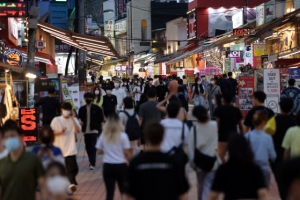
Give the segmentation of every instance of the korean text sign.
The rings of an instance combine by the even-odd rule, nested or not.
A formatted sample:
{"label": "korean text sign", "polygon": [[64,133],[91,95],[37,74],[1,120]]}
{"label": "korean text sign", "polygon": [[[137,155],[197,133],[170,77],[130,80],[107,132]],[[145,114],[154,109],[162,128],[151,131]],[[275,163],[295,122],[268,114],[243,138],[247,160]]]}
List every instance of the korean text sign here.
{"label": "korean text sign", "polygon": [[19,111],[20,120],[19,123],[20,128],[24,135],[24,141],[29,142],[34,142],[38,140],[38,129],[36,113],[36,108],[20,108]]}

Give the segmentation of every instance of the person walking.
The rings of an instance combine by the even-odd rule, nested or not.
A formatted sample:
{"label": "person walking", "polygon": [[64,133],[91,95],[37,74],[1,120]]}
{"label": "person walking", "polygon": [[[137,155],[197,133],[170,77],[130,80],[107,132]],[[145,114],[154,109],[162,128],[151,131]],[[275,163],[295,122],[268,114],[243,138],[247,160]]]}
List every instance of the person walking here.
{"label": "person walking", "polygon": [[117,98],[116,96],[112,94],[112,87],[108,86],[107,85],[106,94],[103,98],[103,108],[105,117],[107,118],[110,114],[115,113],[116,113],[117,109]]}
{"label": "person walking", "polygon": [[207,92],[209,104],[210,116],[211,119],[213,119],[213,114],[216,107],[214,103],[213,104],[216,95],[219,94],[221,94],[221,90],[219,86],[217,84],[217,79],[215,78],[211,78],[210,83],[207,88]]}
{"label": "person walking", "polygon": [[256,111],[263,110],[269,119],[274,116],[274,111],[264,106],[265,98],[266,100],[266,95],[264,92],[260,91],[257,91],[253,93],[253,102],[254,108],[251,109],[248,113],[244,121],[244,133],[246,133],[250,130],[253,130],[254,128],[252,121],[253,123],[253,115],[254,115]]}
{"label": "person walking", "polygon": [[300,89],[297,87],[295,87],[296,80],[292,78],[288,80],[288,87],[283,90],[280,97],[281,99],[284,98],[289,98],[293,100],[294,104],[293,110],[292,111],[292,115],[296,116],[298,111],[299,111],[300,99]]}
{"label": "person walking", "polygon": [[224,200],[242,199],[253,199],[270,200],[270,196],[261,170],[258,166],[254,164],[253,158],[253,154],[249,145],[245,137],[239,134],[234,134],[229,141],[229,161],[222,165],[217,169],[210,193],[207,199],[210,200],[217,200],[220,194],[222,193],[225,195]]}
{"label": "person walking", "polygon": [[232,72],[228,72],[228,78],[229,76],[228,81],[230,82],[232,91],[231,92],[233,96],[233,97],[232,101],[234,106],[236,106],[237,100],[237,95],[238,83],[236,79],[232,78],[233,75]]}
{"label": "person walking", "polygon": [[48,96],[42,98],[37,102],[35,103],[35,107],[42,106],[42,110],[43,116],[42,118],[43,126],[50,125],[50,124],[54,117],[58,116],[60,112],[60,104],[57,98],[55,96],[54,98],[55,91],[56,91],[54,87],[49,87],[48,90]]}
{"label": "person walking", "polygon": [[191,129],[188,136],[189,141],[188,144],[188,151],[189,161],[192,168],[195,169],[197,178],[197,186],[198,200],[206,200],[208,196],[214,177],[215,172],[218,166],[217,161],[215,163],[211,171],[205,171],[198,168],[194,163],[195,149],[197,149],[203,154],[212,157],[216,157],[216,147],[218,139],[217,124],[215,121],[210,121],[207,114],[207,110],[202,106],[196,106],[193,110],[193,116],[197,118],[197,122],[195,124]]}
{"label": "person walking", "polygon": [[200,80],[198,77],[195,80],[195,84],[193,85],[192,90],[193,90],[192,97],[194,101],[194,105],[197,106],[202,105],[203,107],[206,101],[207,103],[207,96],[205,88],[202,84],[201,78]]}
{"label": "person walking", "polygon": [[228,149],[228,140],[231,134],[233,134],[237,132],[237,126],[239,126],[240,133],[243,133],[243,129],[242,122],[243,117],[241,111],[237,108],[233,106],[232,105],[232,96],[230,92],[228,93],[223,93],[222,102],[223,100],[223,105],[217,107],[214,112],[214,116],[217,122],[218,126],[218,154],[220,157],[223,163],[226,161],[226,153]]}
{"label": "person walking", "polygon": [[72,185],[71,187],[76,187],[74,186],[78,184],[76,180],[76,177],[78,173],[78,166],[76,156],[78,152],[76,144],[76,134],[80,132],[81,126],[75,115],[75,114],[72,110],[72,106],[69,102],[64,102],[61,107],[61,111],[62,115],[54,118],[50,125],[54,132],[55,136],[54,145],[61,149],[62,152],[65,159],[65,164],[68,177]]}
{"label": "person walking", "polygon": [[168,95],[168,89],[166,85],[164,84],[163,80],[160,80],[159,83],[160,84],[156,87],[158,100],[160,102],[164,100]]}
{"label": "person walking", "polygon": [[130,95],[132,91],[130,86],[128,82],[128,79],[124,79],[126,78],[122,79],[123,82],[122,83],[121,88],[126,92],[127,96],[131,96]]}
{"label": "person walking", "polygon": [[126,192],[129,199],[134,198],[134,199],[153,200],[171,200],[176,199],[183,200],[187,200],[187,194],[189,186],[185,176],[181,175],[181,171],[180,167],[176,161],[161,151],[161,147],[164,136],[164,127],[158,122],[151,121],[146,125],[144,134],[145,140],[145,151],[134,158],[130,163],[128,172],[129,182],[128,180],[129,186],[128,191]]}
{"label": "person walking", "polygon": [[115,95],[117,99],[117,111],[123,110],[123,106],[122,104],[123,100],[127,95],[124,89],[120,88],[120,84],[119,81],[117,81],[114,83],[114,87],[115,87],[112,91],[112,95]]}
{"label": "person walking", "polygon": [[178,92],[178,87],[179,85],[178,84],[177,77],[174,73],[172,76],[172,81],[170,81],[167,85],[169,91],[169,95],[176,95]]}
{"label": "person walking", "polygon": [[140,79],[139,81],[138,79],[137,84],[133,89],[133,92],[132,92],[134,95],[134,99],[136,107],[137,105],[138,107],[139,103],[141,96],[144,92],[144,87],[142,85]]}
{"label": "person walking", "polygon": [[103,102],[103,96],[107,94],[99,87],[95,87],[93,91],[93,99],[92,103],[100,107],[101,108],[102,108]]}
{"label": "person walking", "polygon": [[95,145],[97,141],[98,135],[102,132],[100,132],[102,128],[102,124],[104,121],[104,115],[102,109],[98,106],[92,103],[93,98],[93,94],[91,93],[85,93],[84,96],[86,104],[85,106],[82,106],[79,110],[78,118],[80,121],[82,127],[82,131],[84,134],[84,138],[86,151],[89,159],[89,166],[90,170],[94,170],[95,169],[96,159],[96,150]]}
{"label": "person walking", "polygon": [[232,94],[232,90],[233,91],[231,82],[228,80],[227,74],[223,74],[223,78],[219,81],[219,85],[221,89],[222,94],[226,92],[229,93],[231,93],[232,96],[236,93]]}
{"label": "person walking", "polygon": [[267,120],[267,118],[266,114],[262,111],[256,111],[254,115],[253,116],[253,121],[254,129],[251,131],[245,134],[245,138],[246,138],[251,148],[254,155],[254,163],[258,165],[261,169],[263,173],[267,188],[268,187],[269,187],[271,176],[271,169],[270,162],[268,161],[274,162],[276,158],[276,154],[271,136],[264,132],[264,128],[266,124]]}
{"label": "person walking", "polygon": [[2,131],[5,146],[9,152],[9,155],[1,160],[0,165],[0,187],[1,191],[0,196],[1,200],[32,200],[36,199],[36,186],[38,185],[40,189],[42,199],[46,198],[46,195],[44,179],[44,169],[39,157],[29,152],[26,152],[23,143],[23,138],[24,136],[18,125],[14,120],[8,120],[4,123]]}
{"label": "person walking", "polygon": [[106,189],[106,200],[114,200],[114,191],[116,182],[117,182],[121,195],[126,191],[126,176],[128,168],[126,163],[131,159],[130,148],[130,142],[127,134],[123,132],[124,130],[123,122],[120,119],[118,115],[114,113],[114,114],[109,115],[106,122],[103,127],[103,132],[97,142],[96,147],[98,149],[98,153],[103,154],[103,176]]}

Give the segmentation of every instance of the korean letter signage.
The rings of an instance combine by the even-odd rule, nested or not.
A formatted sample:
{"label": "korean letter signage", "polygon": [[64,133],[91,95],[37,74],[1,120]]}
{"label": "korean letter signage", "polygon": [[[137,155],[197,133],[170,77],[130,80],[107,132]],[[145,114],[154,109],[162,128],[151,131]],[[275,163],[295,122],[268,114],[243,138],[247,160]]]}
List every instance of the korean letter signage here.
{"label": "korean letter signage", "polygon": [[265,104],[265,106],[272,110],[276,113],[279,113],[279,107],[278,105],[280,97],[280,69],[264,69],[264,92],[265,92],[267,96]]}
{"label": "korean letter signage", "polygon": [[194,11],[188,14],[187,34],[189,40],[190,39],[191,39],[196,37],[197,35],[196,18],[197,20],[196,16],[196,12]]}
{"label": "korean letter signage", "polygon": [[19,126],[24,135],[24,141],[29,142],[33,142],[37,141],[38,134],[38,130],[36,112],[36,108],[20,108],[19,111],[20,112],[19,115],[20,117]]}
{"label": "korean letter signage", "polygon": [[115,38],[114,31],[115,26],[114,24],[114,20],[107,20],[109,21],[105,21],[104,26],[104,36],[106,36],[112,43],[114,46],[114,36]]}
{"label": "korean letter signage", "polygon": [[266,45],[264,44],[253,44],[253,67],[257,69],[262,69],[262,55],[265,55]]}
{"label": "korean letter signage", "polygon": [[238,99],[238,104],[241,111],[244,117],[246,117],[247,113],[252,109],[253,105],[252,98],[253,98],[254,86],[254,76],[239,76],[238,81],[238,88],[239,92],[237,93],[239,94]]}
{"label": "korean letter signage", "polygon": [[243,14],[244,12],[242,9],[241,11],[237,13],[232,16],[232,21],[233,29],[236,28],[237,28],[243,25],[244,23],[244,18]]}
{"label": "korean letter signage", "polygon": [[241,51],[236,50],[232,50],[228,52],[228,58],[238,58],[243,57],[243,52]]}
{"label": "korean letter signage", "polygon": [[28,10],[27,7],[27,3],[14,3],[6,2],[8,3],[2,2],[0,2],[0,17],[27,17]]}
{"label": "korean letter signage", "polygon": [[127,32],[126,27],[126,20],[120,20],[122,21],[117,21],[115,24],[115,34],[118,35],[122,34]]}
{"label": "korean letter signage", "polygon": [[245,36],[250,34],[251,30],[252,29],[239,28],[235,28],[237,29],[233,29],[233,35],[244,35]]}
{"label": "korean letter signage", "polygon": [[4,53],[4,57],[3,62],[12,66],[22,65],[23,60],[23,56],[22,52],[16,49],[11,49],[5,52]]}

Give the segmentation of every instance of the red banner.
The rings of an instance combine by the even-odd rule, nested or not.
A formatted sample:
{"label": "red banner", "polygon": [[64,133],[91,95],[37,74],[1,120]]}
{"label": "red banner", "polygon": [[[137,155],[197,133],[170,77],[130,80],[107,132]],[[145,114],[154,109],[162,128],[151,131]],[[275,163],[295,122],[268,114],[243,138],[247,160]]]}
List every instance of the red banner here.
{"label": "red banner", "polygon": [[36,108],[20,108],[19,111],[20,120],[19,121],[19,126],[21,129],[24,135],[24,136],[23,140],[27,142],[32,142],[37,141],[38,131],[38,127],[36,113]]}
{"label": "red banner", "polygon": [[252,98],[253,98],[254,86],[254,76],[239,76],[238,81],[238,105],[243,115],[243,117],[246,117],[247,113],[252,109],[253,105]]}

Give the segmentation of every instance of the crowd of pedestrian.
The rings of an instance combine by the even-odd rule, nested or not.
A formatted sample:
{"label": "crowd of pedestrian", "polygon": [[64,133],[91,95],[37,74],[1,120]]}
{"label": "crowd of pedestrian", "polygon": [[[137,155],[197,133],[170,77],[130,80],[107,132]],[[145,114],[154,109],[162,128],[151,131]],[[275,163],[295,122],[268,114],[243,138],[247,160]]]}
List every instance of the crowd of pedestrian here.
{"label": "crowd of pedestrian", "polygon": [[[189,183],[187,166],[196,171],[198,200],[216,200],[223,195],[225,200],[240,199],[270,199],[269,189],[272,173],[279,187],[280,196],[283,200],[300,199],[300,123],[299,100],[300,90],[294,86],[293,78],[289,82],[289,87],[283,90],[280,102],[280,113],[276,115],[273,111],[265,106],[266,94],[260,90],[253,93],[253,107],[244,118],[240,109],[236,107],[237,82],[231,72],[223,75],[222,79],[213,76],[208,83],[205,76],[195,79],[195,83],[188,83],[185,76],[181,79],[174,75],[166,79],[156,76],[152,79],[118,79],[108,80],[98,85],[90,92],[84,94],[85,103],[76,114],[68,101],[61,104],[54,97],[55,90],[49,87],[49,95],[37,102],[36,106],[42,106],[44,125],[39,134],[39,144],[34,146],[30,152],[26,152],[22,133],[16,122],[9,120],[1,127],[0,142],[0,198],[6,200],[35,200],[35,194],[38,190],[42,199],[59,200],[71,199],[71,195],[76,192],[78,183],[76,177],[79,171],[76,156],[78,152],[76,144],[78,133],[83,133],[86,153],[87,152],[90,170],[96,170],[96,154],[102,154],[103,166],[103,177],[106,189],[106,200],[114,200],[116,183],[124,200],[158,200],[175,199],[184,200],[188,199]],[[192,114],[196,120],[192,123],[188,121],[189,102],[194,104]]]}

